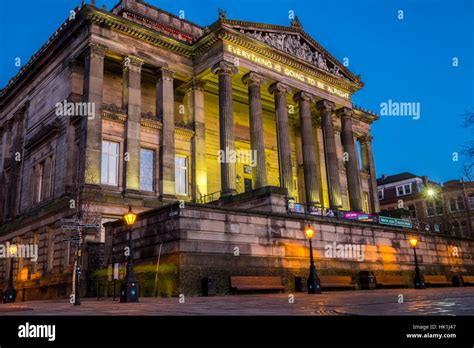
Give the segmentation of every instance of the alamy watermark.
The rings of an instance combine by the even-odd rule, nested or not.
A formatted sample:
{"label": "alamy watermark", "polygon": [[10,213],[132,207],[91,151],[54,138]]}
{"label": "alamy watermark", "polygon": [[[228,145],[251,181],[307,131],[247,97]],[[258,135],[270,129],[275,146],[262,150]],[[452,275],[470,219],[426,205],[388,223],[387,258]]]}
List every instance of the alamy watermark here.
{"label": "alamy watermark", "polygon": [[218,163],[234,163],[249,164],[251,167],[255,167],[257,163],[257,150],[233,150],[226,147],[225,150],[218,150]]}
{"label": "alamy watermark", "polygon": [[55,104],[55,108],[56,108],[55,112],[56,116],[79,116],[88,117],[88,119],[94,119],[96,110],[95,103],[91,102],[73,102],[64,100]]}
{"label": "alamy watermark", "polygon": [[414,121],[419,119],[421,115],[421,103],[417,102],[401,102],[393,101],[390,99],[386,102],[382,102],[380,105],[380,116],[397,116],[412,117]]}
{"label": "alamy watermark", "polygon": [[361,262],[365,260],[365,245],[359,244],[339,244],[333,241],[333,243],[325,245],[324,250],[325,248],[325,257],[330,258],[350,259],[354,259]]}
{"label": "alamy watermark", "polygon": [[38,244],[10,244],[8,241],[4,244],[0,244],[0,258],[26,258],[30,259],[35,263],[38,259]]}

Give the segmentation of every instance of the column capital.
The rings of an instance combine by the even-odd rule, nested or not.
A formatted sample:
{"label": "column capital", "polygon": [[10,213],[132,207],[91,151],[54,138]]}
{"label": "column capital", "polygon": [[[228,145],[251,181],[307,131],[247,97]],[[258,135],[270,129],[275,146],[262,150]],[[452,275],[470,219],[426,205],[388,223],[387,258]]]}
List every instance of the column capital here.
{"label": "column capital", "polygon": [[294,101],[297,102],[301,100],[302,101],[311,103],[314,99],[314,96],[306,92],[302,91],[296,93],[293,98]]}
{"label": "column capital", "polygon": [[317,110],[322,111],[331,111],[331,112],[335,110],[335,103],[332,102],[328,100],[322,99],[316,103],[316,106]]}
{"label": "column capital", "polygon": [[360,137],[359,138],[359,139],[361,143],[371,143],[373,140],[373,136],[372,136],[368,134],[365,134]]}
{"label": "column capital", "polygon": [[160,67],[156,69],[156,73],[155,73],[158,80],[174,81],[173,80],[174,76],[174,72],[164,67]]}
{"label": "column capital", "polygon": [[274,82],[276,83],[271,84],[268,89],[270,94],[280,95],[289,93],[291,92],[291,88],[279,82]]}
{"label": "column capital", "polygon": [[91,54],[102,57],[104,57],[106,52],[108,51],[108,48],[105,46],[101,45],[97,43],[91,42],[88,46],[88,50],[89,50]]}
{"label": "column capital", "polygon": [[124,58],[122,62],[122,67],[124,71],[129,70],[140,72],[143,64],[144,64],[144,60],[140,58],[130,55],[126,55],[128,56],[124,56]]}
{"label": "column capital", "polygon": [[187,82],[183,85],[184,90],[187,92],[194,90],[200,91],[203,92],[206,84],[206,81],[201,80],[193,78]]}
{"label": "column capital", "polygon": [[242,82],[247,85],[252,86],[260,86],[262,82],[263,84],[265,81],[265,80],[263,76],[258,74],[254,72],[249,72],[242,77]]}
{"label": "column capital", "polygon": [[350,108],[344,107],[342,107],[336,110],[336,115],[340,117],[341,117],[341,119],[349,117],[350,118],[352,118],[354,114],[353,110]]}
{"label": "column capital", "polygon": [[214,74],[219,74],[217,75],[226,74],[231,75],[237,73],[237,67],[233,64],[227,61],[221,61],[217,63],[211,69]]}

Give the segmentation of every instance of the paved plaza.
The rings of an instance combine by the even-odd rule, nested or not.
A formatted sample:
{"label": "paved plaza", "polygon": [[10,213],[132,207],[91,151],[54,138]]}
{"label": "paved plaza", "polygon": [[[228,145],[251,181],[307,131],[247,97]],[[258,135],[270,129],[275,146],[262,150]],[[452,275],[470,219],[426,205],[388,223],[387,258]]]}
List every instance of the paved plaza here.
{"label": "paved plaza", "polygon": [[[474,287],[467,288],[435,288],[422,290],[408,289],[396,289],[353,291],[339,291],[325,292],[320,295],[310,295],[303,293],[285,294],[234,295],[209,297],[184,297],[184,303],[180,303],[179,298],[141,298],[139,303],[120,303],[111,299],[103,299],[99,300],[91,298],[83,299],[81,306],[75,307],[65,300],[35,301],[11,304],[0,304],[0,315],[164,315],[278,315],[388,315],[474,315]],[[402,303],[400,294],[404,297]]]}

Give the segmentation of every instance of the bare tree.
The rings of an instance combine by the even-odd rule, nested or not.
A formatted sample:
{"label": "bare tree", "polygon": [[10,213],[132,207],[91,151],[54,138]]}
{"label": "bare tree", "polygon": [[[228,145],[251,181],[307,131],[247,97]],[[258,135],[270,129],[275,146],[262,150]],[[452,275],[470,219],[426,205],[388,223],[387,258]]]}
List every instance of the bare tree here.
{"label": "bare tree", "polygon": [[[462,170],[462,176],[468,181],[472,181],[474,177],[474,141],[470,140],[461,153],[464,159]],[[462,113],[463,121],[463,128],[466,128],[472,134],[474,134],[474,107],[472,107],[463,114]]]}

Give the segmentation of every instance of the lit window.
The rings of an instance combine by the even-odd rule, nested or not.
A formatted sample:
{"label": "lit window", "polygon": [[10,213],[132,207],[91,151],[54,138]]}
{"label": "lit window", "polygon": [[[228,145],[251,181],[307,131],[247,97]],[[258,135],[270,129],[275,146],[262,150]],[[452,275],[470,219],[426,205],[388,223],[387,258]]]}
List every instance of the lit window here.
{"label": "lit window", "polygon": [[183,195],[188,195],[188,162],[187,157],[181,156],[175,156],[175,176],[176,194]]}
{"label": "lit window", "polygon": [[142,148],[140,151],[140,189],[146,191],[153,191],[154,175],[154,150],[146,149]]}
{"label": "lit window", "polygon": [[118,158],[119,154],[119,143],[107,141],[102,141],[102,153],[101,176],[101,183],[107,185],[111,185],[118,186],[118,166],[119,162]]}

